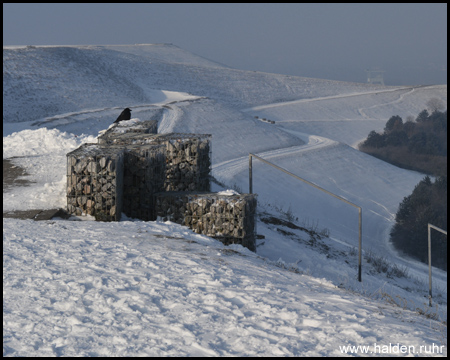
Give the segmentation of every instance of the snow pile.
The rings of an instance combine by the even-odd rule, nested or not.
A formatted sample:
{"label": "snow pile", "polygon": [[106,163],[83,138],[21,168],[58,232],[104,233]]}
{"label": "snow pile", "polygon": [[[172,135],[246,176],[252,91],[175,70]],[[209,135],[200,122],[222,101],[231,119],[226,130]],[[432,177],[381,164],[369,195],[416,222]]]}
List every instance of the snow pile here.
{"label": "snow pile", "polygon": [[120,133],[124,133],[127,131],[126,130],[135,128],[139,124],[141,120],[138,118],[132,118],[129,120],[124,120],[120,121],[119,126],[118,125],[114,123],[109,126],[107,130],[117,125],[117,127],[116,132]]}
{"label": "snow pile", "polygon": [[50,208],[66,207],[66,177],[67,165],[66,154],[86,142],[96,142],[96,137],[90,135],[76,136],[54,129],[43,128],[35,130],[26,130],[15,132],[8,136],[3,138],[3,158],[11,158],[14,164],[26,169],[28,175],[22,178],[32,181],[31,186],[22,187],[19,191],[6,192],[3,196],[3,210],[52,209]]}
{"label": "snow pile", "polygon": [[33,130],[25,130],[18,132],[16,132],[3,138],[3,158],[50,155],[60,153],[70,149],[74,149],[84,142],[93,142],[97,139],[89,134],[81,137],[74,137],[73,134],[69,134],[56,129],[49,130],[45,128],[41,129]]}
{"label": "snow pile", "polygon": [[231,196],[234,195],[238,195],[240,194],[236,191],[231,189],[226,189],[228,190],[224,190],[217,193],[219,195]]}

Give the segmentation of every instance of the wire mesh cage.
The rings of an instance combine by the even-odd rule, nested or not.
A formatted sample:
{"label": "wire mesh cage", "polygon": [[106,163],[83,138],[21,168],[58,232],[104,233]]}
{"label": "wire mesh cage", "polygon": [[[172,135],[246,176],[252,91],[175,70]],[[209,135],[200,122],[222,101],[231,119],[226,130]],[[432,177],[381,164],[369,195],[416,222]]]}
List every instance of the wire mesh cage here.
{"label": "wire mesh cage", "polygon": [[111,132],[108,136],[103,139],[110,145],[137,145],[154,144],[158,138],[165,136],[169,134],[153,134],[147,133],[125,132]]}
{"label": "wire mesh cage", "polygon": [[97,144],[84,144],[77,149],[67,154],[67,209],[70,214],[77,215],[90,215],[95,216],[96,220],[103,221],[119,221],[121,216],[122,209],[123,189],[124,159],[124,149],[115,147],[107,147]]}
{"label": "wire mesh cage", "polygon": [[210,191],[211,153],[210,135],[169,134],[163,138],[167,148],[167,161],[165,185],[165,191]]}
{"label": "wire mesh cage", "polygon": [[238,243],[255,252],[256,223],[255,219],[257,203],[257,194],[224,195],[212,193],[168,192],[155,193],[155,217],[159,219],[172,221],[189,227],[197,233],[213,237],[220,240],[226,245]]}
{"label": "wire mesh cage", "polygon": [[146,221],[150,221],[154,220],[153,201],[154,199],[153,194],[164,190],[165,159],[166,147],[163,145],[129,145],[125,147],[124,174],[123,207],[123,211],[128,217],[140,219]]}
{"label": "wire mesh cage", "polygon": [[123,133],[119,134],[112,134],[108,139],[109,144],[120,145],[164,144],[166,147],[166,162],[164,188],[165,191],[210,191],[211,153],[211,135],[207,134],[183,134],[179,133],[161,134],[148,134]]}
{"label": "wire mesh cage", "polygon": [[120,134],[132,133],[133,134],[157,134],[157,129],[158,121],[156,120],[140,121],[131,120],[127,121],[122,121],[109,128],[108,130],[98,137],[98,144],[107,144],[111,143],[110,139]]}

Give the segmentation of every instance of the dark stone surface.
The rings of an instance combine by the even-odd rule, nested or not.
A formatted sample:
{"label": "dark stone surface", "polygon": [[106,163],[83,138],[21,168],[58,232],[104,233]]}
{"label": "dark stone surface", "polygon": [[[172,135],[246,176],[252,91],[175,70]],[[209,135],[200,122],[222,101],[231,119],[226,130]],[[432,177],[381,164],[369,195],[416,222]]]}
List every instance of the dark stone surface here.
{"label": "dark stone surface", "polygon": [[36,221],[45,220],[49,220],[56,217],[67,219],[71,216],[63,209],[50,209],[44,210],[36,209],[34,210],[30,210],[18,211],[20,210],[3,212],[3,218],[11,218],[28,219],[32,219]]}
{"label": "dark stone surface", "polygon": [[22,168],[14,164],[11,159],[3,159],[3,192],[9,191],[11,187],[22,186],[26,186],[32,182],[25,179],[18,179],[18,177],[24,176],[28,175],[26,171]]}
{"label": "dark stone surface", "polygon": [[[69,218],[70,215],[63,209],[48,209],[44,210],[40,209],[33,209],[35,210],[15,211],[9,211],[3,212],[3,218],[15,218],[24,219],[45,220],[49,220],[53,218],[58,217],[65,219]],[[14,164],[11,159],[3,159],[3,192],[9,191],[12,187],[25,186],[31,184],[31,181],[24,179],[19,179],[17,177],[26,176],[27,172],[22,168]]]}

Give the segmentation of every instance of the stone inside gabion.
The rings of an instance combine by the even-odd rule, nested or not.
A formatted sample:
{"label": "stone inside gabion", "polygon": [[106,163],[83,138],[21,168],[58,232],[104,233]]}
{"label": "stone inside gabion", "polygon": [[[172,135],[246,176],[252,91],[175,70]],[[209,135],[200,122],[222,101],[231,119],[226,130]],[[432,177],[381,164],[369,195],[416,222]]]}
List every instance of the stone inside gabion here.
{"label": "stone inside gabion", "polygon": [[189,227],[197,233],[217,238],[226,244],[235,243],[239,243],[255,251],[255,245],[254,247],[256,228],[255,230],[256,198],[256,194],[223,195],[208,193],[164,192],[155,194],[155,206],[156,218],[164,220],[169,220]]}
{"label": "stone inside gabion", "polygon": [[211,152],[210,135],[206,134],[158,134],[156,135],[146,134],[124,133],[122,134],[113,134],[108,139],[109,143],[120,146],[160,144],[166,146],[166,161],[164,187],[164,191],[210,191]]}
{"label": "stone inside gabion", "polygon": [[106,148],[97,144],[85,144],[77,149],[67,154],[67,209],[70,214],[79,215],[91,215],[102,221],[119,221],[122,212],[123,184],[123,172],[124,150],[119,148]]}

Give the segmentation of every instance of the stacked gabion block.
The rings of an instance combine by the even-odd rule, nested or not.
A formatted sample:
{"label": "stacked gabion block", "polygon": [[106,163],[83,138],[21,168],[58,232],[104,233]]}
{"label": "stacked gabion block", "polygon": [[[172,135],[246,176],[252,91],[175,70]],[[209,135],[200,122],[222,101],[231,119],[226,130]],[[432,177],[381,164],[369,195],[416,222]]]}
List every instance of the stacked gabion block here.
{"label": "stacked gabion block", "polygon": [[160,139],[166,144],[167,158],[166,176],[164,186],[166,191],[210,191],[211,148],[210,139],[210,135],[196,135],[168,134]]}
{"label": "stacked gabion block", "polygon": [[99,144],[86,144],[67,154],[67,206],[70,214],[79,215],[93,215],[99,221],[119,221],[122,210],[128,217],[149,221],[158,219],[169,220],[189,227],[196,232],[219,239],[226,245],[237,242],[255,252],[256,223],[255,218],[257,202],[255,194],[226,195],[210,192],[211,151],[210,134],[156,134],[157,121],[148,121],[135,123],[124,121],[108,129],[98,140]]}
{"label": "stacked gabion block", "polygon": [[233,243],[238,243],[255,252],[255,245],[256,225],[255,218],[257,202],[255,194],[225,195],[214,193],[167,192],[162,192],[155,195],[155,206],[156,218],[163,220],[169,220],[189,227],[197,233],[213,237],[219,239],[226,245]]}
{"label": "stacked gabion block", "polygon": [[124,149],[113,147],[106,147],[96,144],[84,144],[77,149],[67,154],[67,209],[70,214],[79,215],[91,215],[95,216],[96,220],[105,221],[119,221],[121,216],[123,195]]}
{"label": "stacked gabion block", "polygon": [[153,207],[154,193],[164,190],[165,159],[165,145],[130,145],[125,147],[124,173],[123,208],[123,212],[129,217],[149,221],[156,220],[153,216]]}
{"label": "stacked gabion block", "polygon": [[162,144],[166,146],[166,162],[164,186],[164,191],[210,191],[211,151],[211,135],[207,134],[180,134],[176,133],[155,135],[145,134],[124,133],[110,135],[107,140],[109,144],[120,145],[127,145]]}
{"label": "stacked gabion block", "polygon": [[109,139],[120,134],[130,133],[135,134],[157,134],[157,127],[158,123],[156,120],[140,121],[136,121],[130,120],[128,121],[122,121],[112,126],[100,136],[99,135],[98,142],[100,144],[108,144],[110,143]]}

